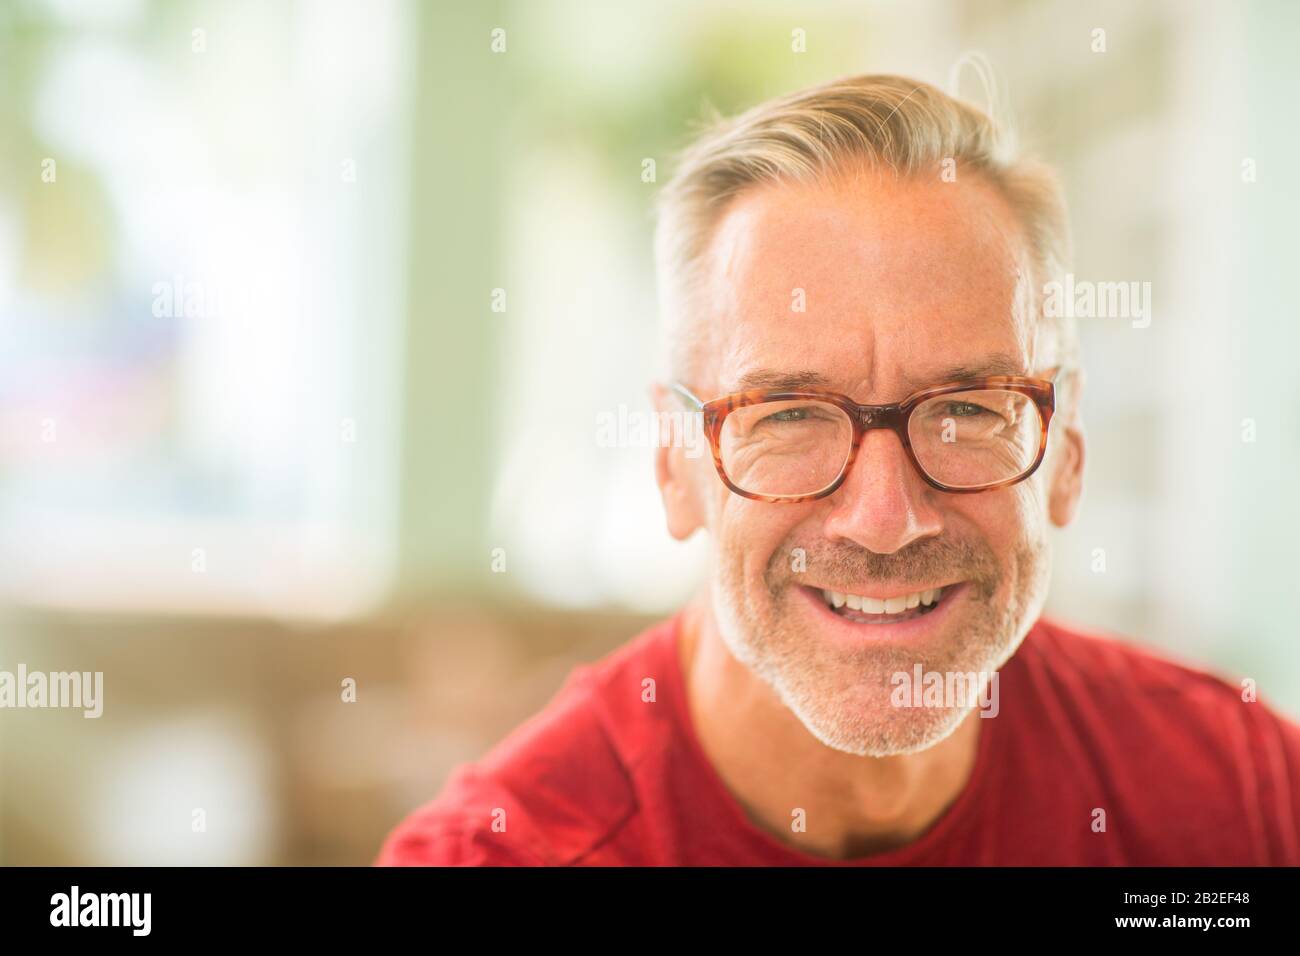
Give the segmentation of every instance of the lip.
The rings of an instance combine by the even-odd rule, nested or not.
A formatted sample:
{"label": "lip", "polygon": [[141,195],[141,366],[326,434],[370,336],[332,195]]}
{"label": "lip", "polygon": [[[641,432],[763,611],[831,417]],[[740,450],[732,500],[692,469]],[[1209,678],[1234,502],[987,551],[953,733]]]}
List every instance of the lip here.
{"label": "lip", "polygon": [[942,627],[968,589],[968,581],[943,586],[944,592],[934,610],[924,615],[893,623],[866,624],[852,622],[835,613],[823,600],[820,588],[801,586],[797,588],[821,624],[834,639],[857,645],[867,642],[914,642],[923,641]]}

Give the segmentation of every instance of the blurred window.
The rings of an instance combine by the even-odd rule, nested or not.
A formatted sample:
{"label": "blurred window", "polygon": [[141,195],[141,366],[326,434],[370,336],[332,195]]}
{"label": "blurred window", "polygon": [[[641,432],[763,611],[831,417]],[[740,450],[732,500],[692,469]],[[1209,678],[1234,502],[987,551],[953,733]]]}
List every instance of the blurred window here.
{"label": "blurred window", "polygon": [[395,549],[400,337],[404,304],[409,7],[400,3],[206,4],[51,2],[13,5],[0,15],[0,116],[6,131],[0,185],[0,585],[7,600],[36,605],[329,616],[353,612],[380,598],[391,579]]}

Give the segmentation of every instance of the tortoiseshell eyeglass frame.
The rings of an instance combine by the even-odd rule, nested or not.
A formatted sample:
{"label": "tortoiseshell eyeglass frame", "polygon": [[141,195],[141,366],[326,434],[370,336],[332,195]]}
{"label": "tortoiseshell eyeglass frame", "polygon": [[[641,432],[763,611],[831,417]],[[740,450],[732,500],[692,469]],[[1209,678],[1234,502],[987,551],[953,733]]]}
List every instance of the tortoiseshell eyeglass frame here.
{"label": "tortoiseshell eyeglass frame", "polygon": [[[826,497],[838,489],[851,470],[866,432],[875,429],[889,429],[898,437],[913,467],[926,483],[941,491],[957,494],[979,493],[1013,485],[1030,477],[1040,465],[1046,453],[1049,426],[1055,407],[1055,380],[1061,371],[1059,367],[1049,371],[1044,378],[1017,376],[995,376],[975,378],[929,387],[914,393],[898,403],[874,405],[860,404],[840,393],[815,389],[781,390],[750,390],[734,393],[706,402],[699,399],[684,385],[673,381],[669,386],[688,406],[701,413],[718,475],[728,489],[744,498],[773,503],[798,503]],[[721,434],[726,417],[737,409],[762,403],[790,400],[815,400],[835,405],[847,414],[854,430],[851,447],[839,475],[825,488],[811,494],[776,496],[753,493],[736,486],[727,475],[722,461]],[[920,464],[912,447],[908,427],[911,412],[926,400],[949,393],[990,389],[1001,389],[1023,394],[1032,399],[1039,415],[1041,431],[1037,455],[1031,465],[1018,475],[996,482],[978,486],[951,486],[934,479]]]}

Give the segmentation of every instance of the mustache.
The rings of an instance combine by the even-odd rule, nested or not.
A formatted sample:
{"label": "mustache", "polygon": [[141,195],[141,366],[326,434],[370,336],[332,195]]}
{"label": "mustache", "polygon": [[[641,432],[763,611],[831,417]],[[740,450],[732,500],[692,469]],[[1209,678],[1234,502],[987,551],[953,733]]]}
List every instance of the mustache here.
{"label": "mustache", "polygon": [[[867,582],[902,585],[921,581],[954,580],[962,579],[970,582],[979,597],[991,598],[1000,577],[1000,565],[991,549],[981,543],[940,538],[929,538],[916,541],[893,553],[879,553],[857,546],[820,543],[811,546],[795,544],[777,549],[769,562],[765,577],[768,588],[774,596],[789,584],[811,576],[822,582]],[[802,570],[796,570],[795,563],[802,549]]]}

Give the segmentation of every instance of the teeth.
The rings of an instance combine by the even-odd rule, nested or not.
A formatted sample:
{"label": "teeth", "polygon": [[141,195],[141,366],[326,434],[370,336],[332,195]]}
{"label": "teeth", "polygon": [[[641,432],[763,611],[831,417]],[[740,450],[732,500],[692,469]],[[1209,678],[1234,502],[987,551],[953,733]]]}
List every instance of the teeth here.
{"label": "teeth", "polygon": [[827,604],[837,609],[844,607],[867,614],[896,614],[922,606],[929,606],[934,604],[942,594],[943,588],[934,588],[884,600],[828,590],[822,590],[823,597]]}

